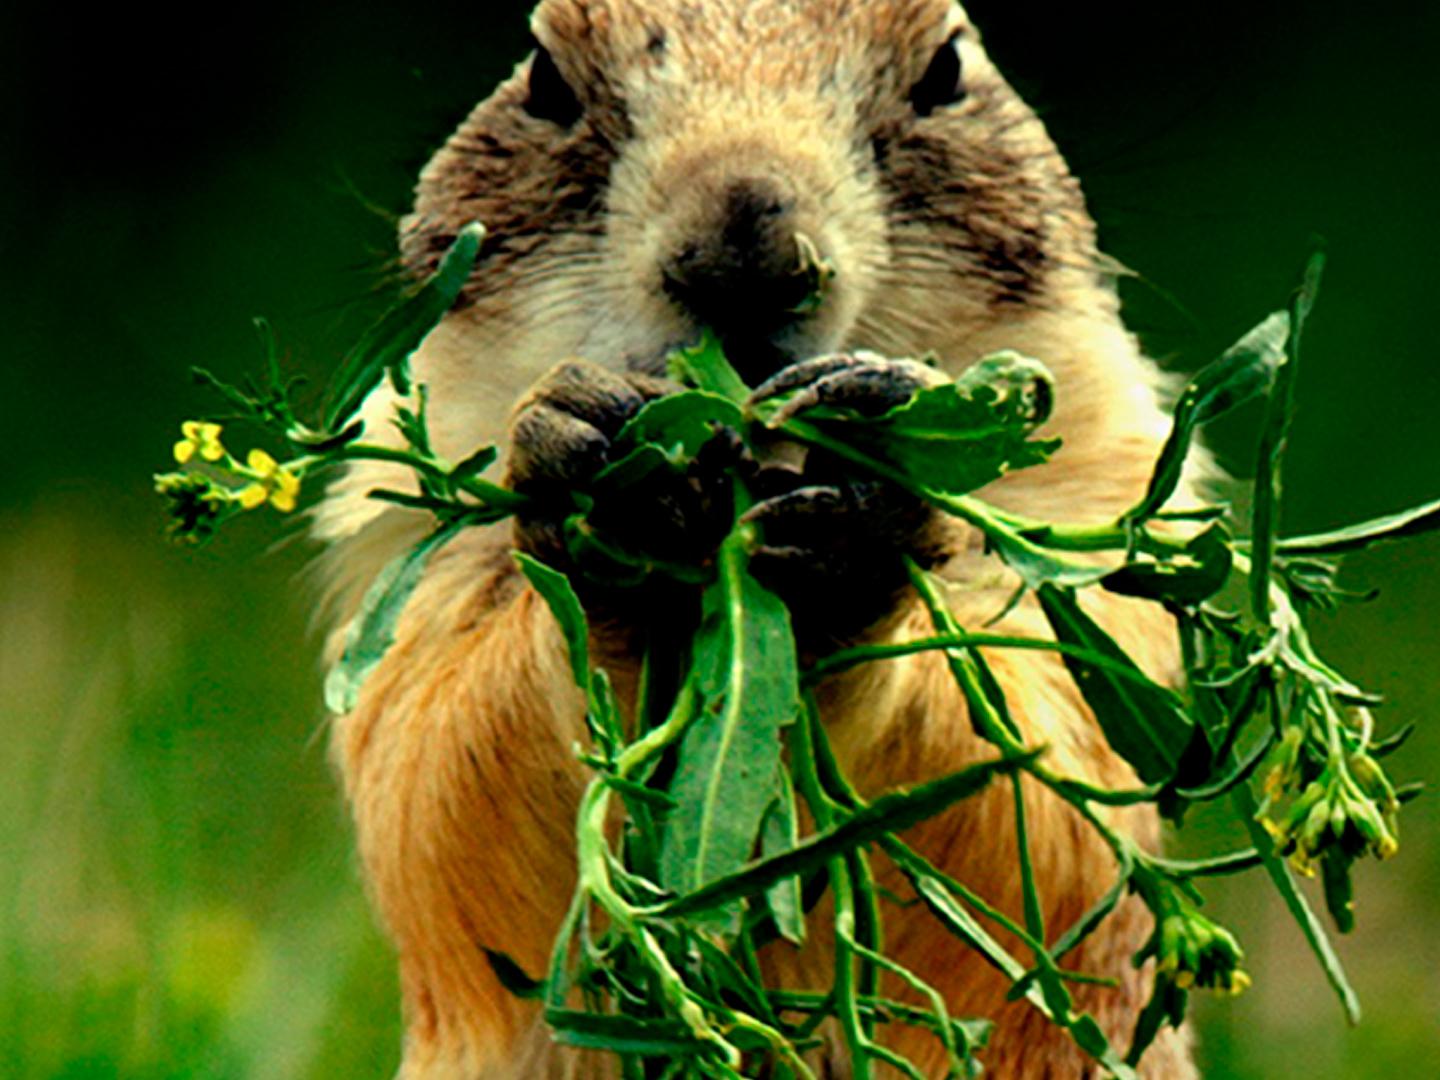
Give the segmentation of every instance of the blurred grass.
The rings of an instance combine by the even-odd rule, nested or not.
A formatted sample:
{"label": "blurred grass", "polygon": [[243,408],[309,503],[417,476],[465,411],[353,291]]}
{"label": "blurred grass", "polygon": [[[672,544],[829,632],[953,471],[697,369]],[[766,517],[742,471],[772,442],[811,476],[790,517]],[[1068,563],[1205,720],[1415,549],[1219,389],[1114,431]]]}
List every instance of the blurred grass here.
{"label": "blurred grass", "polygon": [[[270,316],[298,366],[319,375],[366,321],[391,248],[392,223],[369,204],[399,212],[423,156],[523,52],[522,2],[488,5],[233,10],[182,48],[156,17],[109,9],[74,32],[62,12],[0,10],[0,416],[0,962],[0,1077],[386,1077],[399,1057],[393,958],[367,915],[339,795],[326,763],[303,543],[273,543],[300,523],[250,520],[201,553],[166,548],[147,477],[165,463],[176,422],[201,407],[183,372],[197,362],[233,377],[259,359],[248,318]],[[1197,366],[1286,295],[1314,231],[1327,235],[1333,257],[1302,380],[1288,489],[1287,529],[1303,532],[1394,509],[1440,492],[1440,370],[1433,359],[1433,264],[1440,228],[1431,193],[1440,162],[1433,56],[1440,41],[1440,12],[1399,4],[1389,20],[1322,3],[1093,6],[1047,11],[1048,33],[1033,34],[1033,10],[978,0],[969,5],[1004,69],[1017,75],[1084,179],[1110,251],[1147,278],[1126,288],[1130,316],[1153,352],[1177,370]],[[1400,856],[1360,872],[1357,934],[1340,944],[1368,1012],[1364,1026],[1350,1033],[1296,933],[1257,878],[1216,887],[1212,903],[1241,932],[1257,985],[1238,1000],[1201,1002],[1201,1054],[1211,1077],[1382,1078],[1440,1060],[1440,821],[1429,797],[1406,808]],[[1440,777],[1439,542],[1434,538],[1350,560],[1348,579],[1384,595],[1319,627],[1319,644],[1341,669],[1388,696],[1382,728],[1415,719],[1422,727],[1395,765],[1400,778]],[[1243,432],[1217,432],[1221,457],[1244,472]],[[1222,829],[1198,820],[1186,845],[1225,843]]]}
{"label": "blurred grass", "polygon": [[0,795],[0,937],[6,977],[0,983],[0,1075],[44,1077],[311,1077],[385,1075],[398,1041],[390,957],[370,922],[346,852],[340,809],[325,773],[309,662],[298,596],[272,586],[295,576],[300,553],[227,553],[262,577],[263,588],[246,597],[247,581],[219,564],[226,553],[189,561],[156,545],[154,536],[81,523],[64,512],[5,528],[0,553],[0,683],[4,683],[6,749]]}

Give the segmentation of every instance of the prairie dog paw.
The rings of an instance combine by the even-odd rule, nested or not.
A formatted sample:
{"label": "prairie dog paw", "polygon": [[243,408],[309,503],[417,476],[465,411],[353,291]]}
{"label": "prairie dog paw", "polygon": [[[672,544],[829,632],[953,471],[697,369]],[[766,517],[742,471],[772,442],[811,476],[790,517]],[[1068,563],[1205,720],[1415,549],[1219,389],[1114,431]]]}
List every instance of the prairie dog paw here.
{"label": "prairie dog paw", "polygon": [[755,504],[744,517],[757,527],[759,538],[750,562],[756,577],[783,597],[791,607],[799,631],[814,644],[821,639],[844,640],[859,634],[893,609],[907,579],[903,561],[907,554],[928,567],[942,558],[943,536],[936,511],[919,499],[889,482],[837,479],[832,483],[820,483],[812,468],[800,487]]}
{"label": "prairie dog paw", "polygon": [[[892,481],[862,478],[826,452],[812,448],[789,490],[771,493],[746,514],[759,534],[752,565],[758,577],[788,600],[799,627],[812,639],[844,639],[862,632],[894,609],[906,583],[905,556],[929,567],[944,558],[946,537],[941,515],[930,505]],[[778,402],[765,423],[777,428],[796,415],[815,409],[842,409],[868,417],[877,417],[909,401],[918,391],[951,382],[944,373],[918,360],[893,360],[864,351],[816,358],[785,368],[753,391],[751,403]]]}
{"label": "prairie dog paw", "polygon": [[568,361],[547,372],[516,408],[511,424],[510,487],[531,499],[515,518],[515,546],[566,572],[578,571],[576,586],[598,597],[597,589],[626,589],[645,582],[652,567],[698,568],[718,547],[733,520],[733,487],[729,474],[739,463],[742,449],[734,433],[721,430],[683,470],[659,469],[624,479],[603,471],[632,447],[617,449],[614,442],[622,429],[648,402],[680,390],[678,385],[646,373],[618,373],[586,362]]}
{"label": "prairie dog paw", "polygon": [[573,509],[569,493],[585,486],[608,463],[612,438],[647,402],[674,390],[673,385],[652,376],[618,373],[584,361],[573,360],[560,363],[539,380],[512,413],[508,484],[516,492],[531,496],[533,502],[515,517],[516,547],[554,565],[566,565],[563,520]]}

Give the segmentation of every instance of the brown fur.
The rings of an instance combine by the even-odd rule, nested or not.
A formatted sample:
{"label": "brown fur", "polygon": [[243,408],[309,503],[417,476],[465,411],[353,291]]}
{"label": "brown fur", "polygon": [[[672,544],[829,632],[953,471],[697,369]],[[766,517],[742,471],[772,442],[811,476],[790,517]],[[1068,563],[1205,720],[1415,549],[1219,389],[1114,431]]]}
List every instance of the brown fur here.
{"label": "brown fur", "polygon": [[[840,268],[835,289],[798,344],[810,353],[863,346],[902,356],[933,352],[952,374],[986,351],[1009,346],[1043,358],[1058,377],[1058,408],[1049,428],[1066,442],[1053,464],[1005,478],[983,494],[1008,509],[1068,521],[1108,521],[1139,497],[1165,429],[1155,373],[1119,322],[1116,300],[1099,273],[1093,229],[1078,188],[1038,121],[993,69],[959,9],[939,0],[545,0],[535,30],[587,110],[569,131],[525,115],[526,68],[478,107],[425,170],[400,242],[409,265],[423,271],[466,221],[481,219],[493,232],[464,300],[415,357],[416,378],[429,385],[437,448],[455,456],[504,435],[508,410],[550,365],[572,354],[617,367],[655,357],[696,330],[664,296],[655,276],[665,236],[703,213],[733,175],[782,174],[797,192],[796,218]],[[400,623],[397,644],[365,686],[358,709],[336,722],[335,744],[371,893],[400,954],[407,1029],[402,1076],[413,1079],[606,1076],[603,1062],[553,1049],[533,1007],[500,989],[483,950],[498,949],[539,975],[573,885],[573,812],[587,775],[573,754],[584,727],[560,635],[542,602],[518,581],[508,558],[510,532],[502,527],[471,533],[437,555]],[[988,755],[940,658],[933,654],[859,669],[823,688],[823,716],[845,766],[867,793],[949,772]],[[985,1064],[996,1078],[1081,1076],[1096,1070],[1028,1005],[1004,1003],[1005,982],[918,908],[886,905],[887,948],[943,991],[957,1015],[993,1016],[999,1025]],[[1046,654],[997,652],[990,658],[1031,741],[1048,746],[1051,766],[1090,781],[1125,786],[1136,778],[1109,750],[1061,666]],[[999,785],[906,837],[947,870],[1012,915],[1020,911],[1010,794]],[[336,484],[318,519],[344,611],[353,608],[356,585],[424,527],[418,516],[365,499],[368,490],[405,482],[390,469],[363,466]],[[1048,925],[1063,928],[1111,885],[1109,852],[1060,800],[1032,786],[1026,793]],[[1121,982],[1076,993],[1123,1047],[1150,979],[1129,962],[1151,929],[1143,909],[1132,900],[1067,963]],[[1013,582],[960,531],[944,570],[961,623],[978,628],[1000,610]],[[1093,611],[1157,677],[1175,676],[1173,631],[1160,611],[1104,596]],[[935,50],[960,28],[969,97],[960,105],[916,122],[904,98]],[[785,984],[802,985],[822,973],[825,951],[775,945],[764,962]],[[1147,1077],[1192,1077],[1185,1036],[1167,1032],[1147,1059]],[[595,643],[624,695],[636,675],[624,638],[600,633]],[[870,636],[898,640],[928,632],[922,613],[906,608],[881,621]],[[897,1030],[894,1045],[941,1076],[941,1048],[927,1036]],[[1154,813],[1137,808],[1112,819],[1148,846],[1159,842]],[[1044,635],[1040,613],[1023,604],[998,629]],[[383,389],[365,407],[372,434],[382,432],[394,399]],[[843,1058],[825,1053],[827,1075],[845,1075]],[[882,866],[882,883],[902,895],[907,888]]]}

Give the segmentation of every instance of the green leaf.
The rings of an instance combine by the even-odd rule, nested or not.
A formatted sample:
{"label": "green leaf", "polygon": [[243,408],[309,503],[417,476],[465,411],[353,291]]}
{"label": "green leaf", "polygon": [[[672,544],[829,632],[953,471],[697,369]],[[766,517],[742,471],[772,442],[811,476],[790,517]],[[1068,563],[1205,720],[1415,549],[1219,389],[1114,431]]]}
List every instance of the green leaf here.
{"label": "green leaf", "polygon": [[1369,755],[1377,760],[1385,758],[1400,749],[1410,738],[1414,733],[1417,726],[1413,723],[1405,725],[1390,736],[1374,741],[1369,748]]}
{"label": "green leaf", "polygon": [[541,998],[545,995],[546,986],[544,982],[532,978],[507,954],[484,948],[485,955],[497,979],[505,990],[514,996],[527,1000]]}
{"label": "green leaf", "polygon": [[207,369],[193,365],[190,369],[191,378],[194,383],[211,391],[237,410],[240,416],[257,419],[263,419],[264,415],[263,403],[252,393],[247,392],[223,380]]}
{"label": "green leaf", "polygon": [[713,438],[716,426],[727,426],[738,429],[745,423],[741,408],[728,398],[707,390],[691,390],[655,399],[644,406],[621,428],[613,443],[622,450],[647,445],[657,446],[673,461],[690,461]]}
{"label": "green leaf", "polygon": [[1136,1075],[1133,1069],[1112,1047],[1097,1021],[1090,1014],[1080,1014],[1068,1026],[1068,1030],[1075,1043],[1083,1050],[1106,1067],[1117,1080],[1135,1080]]}
{"label": "green leaf", "polygon": [[982,399],[990,397],[1007,402],[1007,409],[1019,409],[1028,415],[1031,426],[1043,425],[1053,410],[1053,376],[1042,362],[1011,350],[1004,350],[982,358],[971,365],[954,381],[962,396]]}
{"label": "green leaf", "polygon": [[1118,594],[1143,598],[1181,607],[1193,607],[1217,593],[1226,584],[1234,561],[1228,532],[1223,526],[1215,525],[1201,533],[1186,545],[1184,558],[1152,562],[1131,562],[1101,578],[1101,584],[1108,590]]}
{"label": "green leaf", "polygon": [[636,551],[632,551],[612,542],[588,520],[584,513],[576,513],[566,519],[563,529],[568,554],[587,579],[616,587],[632,587],[642,583],[653,574],[661,573],[677,581],[698,584],[710,579],[706,569],[693,563],[670,562]]}
{"label": "green leaf", "polygon": [[1198,427],[1269,391],[1277,369],[1285,357],[1284,348],[1290,332],[1290,314],[1281,310],[1274,313],[1211,364],[1200,371],[1183,391],[1176,405],[1172,431],[1163,448],[1144,498],[1124,516],[1127,520],[1141,521],[1151,518],[1162,508],[1177,488],[1191,443]]}
{"label": "green leaf", "polygon": [[482,472],[497,460],[499,453],[498,447],[492,445],[482,447],[456,464],[450,472],[450,477],[456,481],[463,481],[475,476]]}
{"label": "green leaf", "polygon": [[286,437],[289,442],[311,453],[319,454],[337,450],[358,440],[364,434],[364,423],[357,420],[336,433],[317,433],[298,425],[293,426],[286,431]]}
{"label": "green leaf", "polygon": [[738,429],[745,423],[740,408],[727,399],[708,391],[695,390],[678,393],[649,402],[624,425],[613,441],[612,460],[595,478],[593,486],[596,491],[622,491],[635,488],[658,470],[683,471],[715,436],[717,427],[724,426]]}
{"label": "green leaf", "polygon": [[[997,746],[1018,745],[1022,742],[1019,730],[1010,714],[1003,693],[979,650],[975,648],[945,650],[946,662],[967,703],[971,727],[979,737]],[[934,627],[943,634],[958,635],[963,631],[958,620],[947,604],[943,582],[935,575],[921,569],[913,560],[907,559],[907,572],[913,585],[929,612]]]}
{"label": "green leaf", "polygon": [[1213,762],[1204,783],[1196,787],[1180,788],[1175,794],[1181,799],[1192,802],[1206,801],[1227,793],[1250,777],[1268,753],[1276,738],[1273,728],[1266,728],[1248,751],[1240,756],[1232,751],[1228,756],[1228,762]]}
{"label": "green leaf", "polygon": [[325,431],[334,432],[357,411],[388,370],[400,394],[408,393],[408,359],[454,304],[472,272],[485,235],[484,227],[475,222],[460,230],[435,273],[371,327],[349,353],[329,385],[322,412]]}
{"label": "green leaf", "polygon": [[567,961],[577,940],[583,940],[588,898],[584,890],[578,889],[572,899],[568,910],[552,945],[549,966],[545,980],[545,999],[547,1014],[553,1009],[563,1008],[574,982],[568,969]]}
{"label": "green leaf", "polygon": [[778,1026],[778,1019],[770,1002],[757,978],[751,978],[735,959],[704,934],[688,933],[685,946],[697,954],[702,964],[706,984],[706,995],[713,1000],[739,1002],[746,1011],[770,1024]]}
{"label": "green leaf", "polygon": [[1060,446],[1058,440],[1034,441],[1029,436],[1048,413],[1053,379],[1042,364],[1016,353],[1000,353],[979,362],[957,381],[919,390],[909,401],[878,416],[868,416],[848,408],[824,405],[804,409],[795,417],[845,441],[931,491],[954,496],[974,491],[1012,470],[1041,464]]}
{"label": "green leaf", "polygon": [[[988,933],[973,916],[954,899],[941,881],[931,876],[911,873],[911,881],[925,904],[949,931],[966,943],[1011,980],[1017,982],[1026,978],[1026,966],[1013,956]],[[1028,996],[1049,1017],[1049,1007],[1036,987]]]}
{"label": "green leaf", "polygon": [[584,691],[590,691],[590,666],[588,648],[588,625],[584,611],[570,582],[565,575],[521,552],[514,552],[514,559],[531,585],[546,603],[560,627],[566,641],[573,676],[577,686]]}
{"label": "green leaf", "polygon": [[1283,554],[1313,554],[1318,555],[1339,554],[1365,548],[1377,543],[1416,536],[1440,530],[1440,499],[1413,508],[1326,533],[1279,540],[1277,550]]}
{"label": "green leaf", "polygon": [[[1047,639],[986,633],[971,633],[961,630],[907,641],[871,643],[841,649],[818,660],[805,670],[802,676],[802,684],[813,687],[834,676],[862,664],[893,659],[922,652],[961,649],[1002,648],[1072,654],[1094,665],[1108,668],[1120,678],[1135,678],[1133,667],[1114,664],[1109,658],[1083,648]],[[1141,675],[1140,680],[1148,682],[1148,677]]]}
{"label": "green leaf", "polygon": [[727,359],[719,340],[711,331],[705,330],[696,346],[678,350],[670,355],[667,364],[671,377],[695,389],[710,392],[741,407],[748,399],[750,390]]}
{"label": "green leaf", "polygon": [[[777,794],[764,823],[761,836],[761,858],[769,858],[793,850],[799,842],[796,795],[789,771],[782,762],[777,771]],[[797,875],[779,880],[766,891],[767,903],[780,935],[797,946],[803,944],[805,936],[801,878]]]}
{"label": "green leaf", "polygon": [[545,1011],[545,1018],[560,1043],[578,1048],[604,1050],[619,1054],[635,1054],[648,1056],[697,1055],[713,1047],[693,1036],[685,1025],[677,1021],[635,1018],[626,1016],[583,1012],[565,1009],[552,1008]]}
{"label": "green leaf", "polygon": [[609,674],[604,668],[597,668],[591,675],[587,689],[587,706],[586,723],[604,759],[609,760],[625,742],[625,727],[615,695]]}
{"label": "green leaf", "polygon": [[1021,579],[1027,588],[1035,590],[1046,584],[1076,588],[1088,586],[1104,578],[1108,571],[1103,568],[1069,561],[1010,530],[994,529],[986,532],[986,543]]}
{"label": "green leaf", "polygon": [[[1010,734],[1016,745],[1023,745],[1024,736],[1010,712],[1004,690],[982,651],[974,648],[948,651],[947,658],[953,674],[973,713],[982,709],[988,712],[1002,728]],[[961,662],[968,664],[969,670],[963,678],[956,665]],[[958,619],[946,625],[959,630]],[[947,608],[945,613],[953,617]]]}
{"label": "green leaf", "polygon": [[974,795],[997,776],[1009,774],[1036,759],[1038,753],[998,759],[978,764],[907,791],[887,794],[829,828],[806,838],[789,851],[751,864],[739,872],[717,880],[693,892],[657,906],[653,914],[665,916],[680,915],[713,907],[762,891],[780,879],[806,872],[855,848],[874,841],[891,832],[899,832],[933,816],[957,802]]}
{"label": "green leaf", "polygon": [[1350,870],[1353,860],[1335,847],[1324,852],[1320,860],[1323,891],[1327,909],[1341,934],[1352,933],[1355,925],[1353,902],[1354,896]]}
{"label": "green leaf", "polygon": [[1288,351],[1276,370],[1273,389],[1268,397],[1258,448],[1252,513],[1250,579],[1252,612],[1262,624],[1269,624],[1270,588],[1275,552],[1282,479],[1282,462],[1294,409],[1294,396],[1304,328],[1316,298],[1325,262],[1323,253],[1316,253],[1309,262],[1302,285],[1292,302]]}
{"label": "green leaf", "polygon": [[668,817],[661,853],[661,883],[676,892],[688,892],[734,872],[751,859],[766,812],[774,798],[774,778],[781,765],[780,727],[793,721],[799,708],[798,667],[789,614],[783,603],[749,575],[746,530],[738,529],[720,546],[718,578],[703,593],[701,626],[694,639],[694,664],[701,709],[681,742],[670,792],[680,807]]}
{"label": "green leaf", "polygon": [[601,782],[619,792],[628,800],[638,801],[652,808],[664,811],[674,809],[677,805],[674,799],[668,793],[651,788],[640,782],[628,779],[609,773],[602,773],[599,778]]}
{"label": "green leaf", "polygon": [[514,509],[507,507],[486,507],[469,505],[450,499],[379,489],[368,492],[368,497],[375,500],[427,512],[444,522],[473,527],[478,527],[493,524],[513,515]]}
{"label": "green leaf", "polygon": [[1187,1006],[1188,992],[1178,987],[1171,978],[1162,976],[1154,980],[1151,997],[1138,1016],[1127,1061],[1138,1064],[1166,1023],[1176,1027],[1180,1026]]}
{"label": "green leaf", "polygon": [[1115,884],[1086,911],[1051,947],[1051,954],[1057,962],[1091,935],[1116,907],[1128,889],[1131,869],[1129,855],[1121,868]]}
{"label": "green leaf", "polygon": [[1150,860],[1151,865],[1163,870],[1168,876],[1186,878],[1233,875],[1257,868],[1263,864],[1263,859],[1254,848],[1237,851],[1197,860],[1180,860],[1162,859],[1152,856]]}
{"label": "green leaf", "polygon": [[[412,409],[404,405],[397,406],[394,411],[394,424],[412,452],[423,458],[434,457],[430,441],[428,421],[428,387],[422,384],[415,388],[416,408]],[[423,485],[433,484],[436,479],[427,473],[423,473],[418,477]]]}
{"label": "green leaf", "polygon": [[1054,958],[1044,945],[1046,935],[1042,904],[1035,878],[1028,834],[1028,827],[1023,788],[1020,777],[1012,777],[1014,814],[1022,892],[1022,902],[1026,929],[1034,943],[1032,950],[1036,962],[1032,973],[1054,1017],[1067,1021],[1071,1011],[1070,996],[1062,981]]}
{"label": "green leaf", "polygon": [[1269,876],[1321,965],[1340,1001],[1350,1025],[1358,1024],[1361,1017],[1360,1001],[1349,983],[1340,960],[1328,938],[1323,926],[1312,910],[1285,863],[1277,854],[1273,840],[1257,818],[1259,809],[1249,785],[1241,785],[1232,791],[1232,798],[1237,812],[1245,826]]}
{"label": "green leaf", "polygon": [[947,929],[973,948],[1014,983],[1024,983],[1023,996],[1048,1019],[1062,1024],[1080,1048],[1102,1063],[1119,1079],[1134,1080],[1134,1071],[1120,1059],[1092,1018],[1087,1014],[1072,1014],[1057,1019],[1041,988],[1029,974],[1022,963],[1001,946],[951,895],[945,884],[938,878],[920,871],[903,861],[900,866],[932,913]]}
{"label": "green leaf", "polygon": [[1413,781],[1405,784],[1398,785],[1395,790],[1395,797],[1398,805],[1404,805],[1424,795],[1427,787],[1423,781]]}
{"label": "green leaf", "polygon": [[1113,749],[1134,767],[1144,783],[1162,782],[1173,776],[1192,735],[1193,723],[1174,693],[1149,681],[1107,633],[1084,613],[1072,592],[1047,585],[1038,590],[1040,602],[1057,640],[1084,647],[1111,658],[1114,662],[1131,667],[1140,678],[1118,678],[1109,671],[1065,654],[1065,663]]}
{"label": "green leaf", "polygon": [[611,461],[596,474],[590,494],[603,503],[605,494],[616,492],[629,492],[635,490],[657,472],[676,472],[676,464],[660,447],[647,443],[637,447]]}
{"label": "green leaf", "polygon": [[340,658],[328,673],[324,691],[327,708],[337,715],[347,713],[355,708],[363,682],[393,644],[395,627],[408,600],[420,581],[429,556],[459,533],[461,526],[447,524],[389,563],[376,578],[363,597],[359,610],[347,628],[345,646]]}

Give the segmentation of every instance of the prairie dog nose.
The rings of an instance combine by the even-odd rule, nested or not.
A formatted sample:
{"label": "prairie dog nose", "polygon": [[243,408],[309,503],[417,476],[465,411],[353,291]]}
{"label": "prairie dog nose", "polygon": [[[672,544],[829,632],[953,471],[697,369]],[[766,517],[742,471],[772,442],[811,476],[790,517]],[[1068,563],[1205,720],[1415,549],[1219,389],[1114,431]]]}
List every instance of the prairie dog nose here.
{"label": "prairie dog nose", "polygon": [[699,203],[695,222],[684,231],[661,267],[664,292],[698,322],[710,327],[723,339],[757,340],[770,337],[802,317],[797,311],[812,289],[812,281],[801,260],[795,197],[781,181],[759,177],[732,180],[712,199]]}

